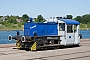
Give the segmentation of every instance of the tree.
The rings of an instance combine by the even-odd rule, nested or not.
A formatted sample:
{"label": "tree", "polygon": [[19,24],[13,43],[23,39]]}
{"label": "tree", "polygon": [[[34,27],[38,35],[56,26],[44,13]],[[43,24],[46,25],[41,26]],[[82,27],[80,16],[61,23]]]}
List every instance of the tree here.
{"label": "tree", "polygon": [[8,23],[12,23],[17,24],[16,17],[11,15],[9,18]]}
{"label": "tree", "polygon": [[83,23],[88,24],[86,23],[90,22],[90,14],[86,14],[82,16],[83,22]]}
{"label": "tree", "polygon": [[35,17],[35,22],[44,22],[45,20],[42,15],[38,15],[36,19]]}
{"label": "tree", "polygon": [[2,17],[4,16],[0,16],[0,18]]}
{"label": "tree", "polygon": [[72,19],[74,17],[71,15],[67,15],[67,19]]}
{"label": "tree", "polygon": [[27,14],[23,14],[25,15],[22,15],[22,19],[25,23],[28,19],[29,21],[29,16]]}
{"label": "tree", "polygon": [[81,16],[78,16],[74,18],[76,20],[82,23],[83,23],[83,21]]}
{"label": "tree", "polygon": [[7,17],[7,20],[10,18],[8,14],[6,17]]}

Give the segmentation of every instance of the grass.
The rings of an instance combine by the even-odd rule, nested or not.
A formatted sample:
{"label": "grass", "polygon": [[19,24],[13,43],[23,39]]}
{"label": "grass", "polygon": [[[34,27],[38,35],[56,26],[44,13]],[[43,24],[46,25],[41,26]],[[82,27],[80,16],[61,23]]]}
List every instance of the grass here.
{"label": "grass", "polygon": [[90,28],[80,28],[80,30],[90,30]]}
{"label": "grass", "polygon": [[12,28],[0,28],[0,30],[7,30],[5,31],[14,30],[23,30],[23,28],[16,28],[10,27]]}
{"label": "grass", "polygon": [[[5,31],[14,30],[23,30],[23,28],[0,28],[0,30],[7,30]],[[90,28],[80,28],[80,30],[90,30]]]}

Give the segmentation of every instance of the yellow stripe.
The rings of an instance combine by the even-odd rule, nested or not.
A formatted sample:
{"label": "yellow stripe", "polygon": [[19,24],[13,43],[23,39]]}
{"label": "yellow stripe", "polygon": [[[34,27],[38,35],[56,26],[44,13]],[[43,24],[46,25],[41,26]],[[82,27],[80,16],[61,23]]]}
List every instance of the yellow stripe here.
{"label": "yellow stripe", "polygon": [[34,51],[36,50],[36,42],[33,42],[35,43],[31,46],[30,50],[31,48],[31,51],[35,50]]}
{"label": "yellow stripe", "polygon": [[17,39],[16,41],[16,47],[18,48],[22,47],[20,45],[20,41],[19,43]]}

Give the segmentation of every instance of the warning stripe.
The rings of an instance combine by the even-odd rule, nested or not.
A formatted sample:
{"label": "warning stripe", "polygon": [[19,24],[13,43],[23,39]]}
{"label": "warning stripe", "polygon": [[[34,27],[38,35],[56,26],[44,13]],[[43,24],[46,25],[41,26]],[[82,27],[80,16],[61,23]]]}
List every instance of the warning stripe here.
{"label": "warning stripe", "polygon": [[34,51],[36,50],[36,42],[33,42],[35,43],[31,46],[30,50],[31,48],[31,51],[35,50]]}
{"label": "warning stripe", "polygon": [[20,43],[20,41],[19,43],[17,39],[16,41],[16,46],[17,48],[21,48]]}

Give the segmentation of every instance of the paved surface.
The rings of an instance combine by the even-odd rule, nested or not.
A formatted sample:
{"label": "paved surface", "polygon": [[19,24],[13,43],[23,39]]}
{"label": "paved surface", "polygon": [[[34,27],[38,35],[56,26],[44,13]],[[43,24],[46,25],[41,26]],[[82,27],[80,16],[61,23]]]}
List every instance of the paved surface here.
{"label": "paved surface", "polygon": [[81,46],[79,47],[65,48],[61,49],[47,50],[41,51],[37,51],[31,52],[33,51],[27,51],[23,50],[13,49],[15,48],[14,45],[16,44],[10,44],[13,46],[9,47],[11,45],[9,45],[6,47],[1,47],[2,46],[6,46],[4,45],[0,45],[0,56],[0,60],[90,60],[90,40],[86,40],[88,41],[81,41]]}

